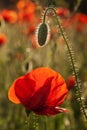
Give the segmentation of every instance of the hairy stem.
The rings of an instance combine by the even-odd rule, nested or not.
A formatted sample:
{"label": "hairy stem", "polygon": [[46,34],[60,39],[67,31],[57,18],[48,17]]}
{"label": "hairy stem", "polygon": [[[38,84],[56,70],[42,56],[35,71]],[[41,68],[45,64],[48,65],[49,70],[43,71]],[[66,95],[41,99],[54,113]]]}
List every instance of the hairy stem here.
{"label": "hairy stem", "polygon": [[25,126],[25,130],[30,130],[29,127],[30,115],[26,117]]}
{"label": "hairy stem", "polygon": [[43,18],[43,22],[45,22],[46,15],[49,10],[52,10],[54,12],[55,16],[55,17],[57,21],[58,28],[59,28],[63,38],[67,47],[68,51],[71,61],[71,63],[74,74],[76,81],[76,87],[78,94],[78,95],[80,106],[84,115],[86,120],[87,120],[87,117],[84,106],[81,96],[80,88],[78,78],[77,72],[75,66],[72,54],[68,43],[68,39],[67,36],[66,36],[64,31],[60,23],[59,18],[56,13],[56,11],[53,7],[49,7],[45,10]]}

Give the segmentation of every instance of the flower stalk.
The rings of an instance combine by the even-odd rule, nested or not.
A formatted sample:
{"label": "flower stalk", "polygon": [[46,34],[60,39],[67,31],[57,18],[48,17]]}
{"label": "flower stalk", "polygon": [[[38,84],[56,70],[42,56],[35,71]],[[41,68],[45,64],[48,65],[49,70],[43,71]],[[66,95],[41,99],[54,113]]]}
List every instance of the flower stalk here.
{"label": "flower stalk", "polygon": [[68,39],[62,27],[58,16],[57,16],[55,8],[51,7],[49,7],[45,10],[43,18],[43,23],[45,23],[46,15],[49,10],[52,10],[54,13],[55,17],[57,21],[58,29],[59,27],[62,36],[64,40],[67,47],[67,48],[71,62],[71,64],[74,76],[75,76],[76,82],[76,93],[78,94],[77,98],[79,102],[80,106],[84,116],[85,116],[86,121],[87,119],[87,115],[85,111],[84,103],[83,103],[81,95],[80,86],[79,80],[77,72],[74,61],[71,49],[68,42]]}
{"label": "flower stalk", "polygon": [[25,126],[25,130],[30,130],[29,126],[30,116],[30,115],[26,117]]}

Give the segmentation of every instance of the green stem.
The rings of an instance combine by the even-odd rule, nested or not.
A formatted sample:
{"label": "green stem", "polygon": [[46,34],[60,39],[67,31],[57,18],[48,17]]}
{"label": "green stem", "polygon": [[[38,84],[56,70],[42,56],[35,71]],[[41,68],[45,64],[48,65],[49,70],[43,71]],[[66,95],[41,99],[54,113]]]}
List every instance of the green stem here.
{"label": "green stem", "polygon": [[39,130],[38,117],[38,115],[34,113],[33,113],[32,117],[33,115],[33,126],[35,130]]}
{"label": "green stem", "polygon": [[46,128],[44,129],[49,130],[48,127],[48,123],[49,125],[48,121],[48,117],[46,115],[45,118],[45,124]]}
{"label": "green stem", "polygon": [[87,121],[87,117],[84,107],[83,102],[81,98],[81,92],[80,91],[78,78],[76,70],[74,63],[72,54],[68,43],[68,39],[67,39],[66,35],[65,35],[61,25],[58,17],[56,13],[56,11],[53,7],[49,7],[45,10],[43,18],[43,22],[45,22],[46,15],[49,10],[52,10],[54,12],[57,22],[58,28],[59,28],[63,38],[67,47],[68,51],[71,61],[73,71],[75,76],[76,82],[77,87],[76,87],[78,90],[78,94],[80,102],[80,105],[84,115]]}
{"label": "green stem", "polygon": [[29,127],[30,115],[26,117],[25,126],[25,130],[29,130]]}

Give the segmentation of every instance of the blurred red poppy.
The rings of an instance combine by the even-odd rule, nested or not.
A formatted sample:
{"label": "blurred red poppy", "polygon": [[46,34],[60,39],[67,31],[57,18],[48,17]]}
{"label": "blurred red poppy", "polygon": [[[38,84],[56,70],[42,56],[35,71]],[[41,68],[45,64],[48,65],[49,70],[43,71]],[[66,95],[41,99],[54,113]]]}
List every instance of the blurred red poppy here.
{"label": "blurred red poppy", "polygon": [[17,5],[18,10],[23,10],[24,9],[26,5],[26,1],[22,0],[20,0],[18,1],[16,7]]}
{"label": "blurred red poppy", "polygon": [[74,28],[75,26],[76,30],[76,31],[80,32],[84,30],[87,25],[87,15],[81,13],[77,13],[74,15],[69,19],[67,20],[69,21],[65,21],[64,19],[63,24],[63,26],[66,28],[71,26],[72,28],[72,24]]}
{"label": "blurred red poppy", "polygon": [[36,4],[32,3],[34,2],[29,1],[27,2],[23,1],[19,1],[17,4],[17,7],[19,11],[18,15],[19,13],[19,20],[21,21],[25,20],[31,22],[32,22],[36,19],[35,14],[36,8]]}
{"label": "blurred red poppy", "polygon": [[14,23],[17,22],[18,16],[16,12],[12,10],[3,10],[2,12],[2,16],[4,20],[10,23]]}
{"label": "blurred red poppy", "polygon": [[7,38],[5,34],[3,33],[1,34],[0,35],[0,46],[6,43],[7,42]]}
{"label": "blurred red poppy", "polygon": [[70,13],[68,9],[66,8],[57,8],[56,11],[57,15],[61,17],[69,17]]}
{"label": "blurred red poppy", "polygon": [[45,67],[40,67],[42,68],[38,68],[34,70],[33,70],[25,75],[20,77],[14,81],[11,87],[9,88],[8,95],[9,100],[10,100],[14,103],[18,104],[20,103],[28,110],[35,112],[36,114],[43,115],[54,115],[62,112],[66,112],[68,110],[59,107],[64,101],[66,96],[68,92],[68,90],[65,81],[61,75],[55,71],[49,68]]}

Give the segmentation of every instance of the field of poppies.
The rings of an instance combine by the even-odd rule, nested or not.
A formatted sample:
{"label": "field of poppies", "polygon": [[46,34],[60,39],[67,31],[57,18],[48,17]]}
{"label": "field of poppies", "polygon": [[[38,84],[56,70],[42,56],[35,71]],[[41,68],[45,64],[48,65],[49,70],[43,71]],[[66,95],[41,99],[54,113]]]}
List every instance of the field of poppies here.
{"label": "field of poppies", "polygon": [[0,0],[0,130],[87,130],[87,0],[37,0]]}

